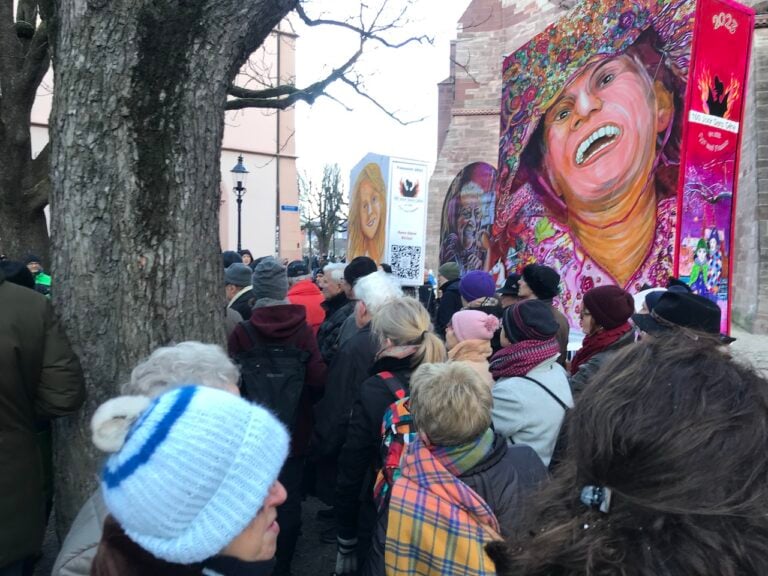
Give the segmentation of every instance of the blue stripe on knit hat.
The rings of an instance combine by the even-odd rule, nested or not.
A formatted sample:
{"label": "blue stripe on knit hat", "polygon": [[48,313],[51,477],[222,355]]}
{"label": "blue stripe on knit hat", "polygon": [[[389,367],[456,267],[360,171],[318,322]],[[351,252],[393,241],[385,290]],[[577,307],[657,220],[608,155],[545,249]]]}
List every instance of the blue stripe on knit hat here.
{"label": "blue stripe on knit hat", "polygon": [[[114,469],[110,470],[109,465],[105,466],[102,478],[108,488],[115,488],[124,480],[128,478],[150,459],[153,454],[166,438],[175,423],[187,409],[197,390],[196,386],[186,386],[178,390],[177,397],[167,412],[157,424],[154,430],[139,451]],[[131,432],[137,429],[141,423],[157,405],[157,400],[151,405],[133,426]]]}

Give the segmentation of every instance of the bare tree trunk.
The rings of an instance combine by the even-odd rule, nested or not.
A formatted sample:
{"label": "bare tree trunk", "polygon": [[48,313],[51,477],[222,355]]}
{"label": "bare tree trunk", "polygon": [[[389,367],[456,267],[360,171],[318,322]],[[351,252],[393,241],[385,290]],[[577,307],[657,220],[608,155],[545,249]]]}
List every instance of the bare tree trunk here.
{"label": "bare tree trunk", "polygon": [[137,362],[157,347],[174,341],[193,340],[223,343],[223,280],[218,239],[219,163],[227,88],[239,67],[294,5],[293,0],[59,0],[56,13],[54,104],[51,127],[52,237],[57,284],[54,299],[68,334],[83,363],[89,395],[85,408],[78,415],[57,424],[57,514],[60,535],[66,531],[80,506],[93,489],[101,459],[90,443],[89,420],[96,406],[116,392]]}

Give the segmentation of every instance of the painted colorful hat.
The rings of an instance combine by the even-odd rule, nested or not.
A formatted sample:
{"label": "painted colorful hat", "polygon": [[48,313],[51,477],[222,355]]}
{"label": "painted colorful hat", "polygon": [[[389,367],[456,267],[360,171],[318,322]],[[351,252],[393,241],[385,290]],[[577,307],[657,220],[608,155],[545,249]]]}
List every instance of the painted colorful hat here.
{"label": "painted colorful hat", "polygon": [[654,30],[662,45],[656,48],[664,55],[664,61],[676,77],[686,79],[690,60],[690,48],[693,31],[695,4],[693,0],[594,0],[582,2],[530,42],[504,60],[499,171],[499,190],[495,229],[506,227],[506,219],[514,213],[509,207],[523,152],[537,128],[542,117],[569,81],[589,62],[622,54],[647,30]]}

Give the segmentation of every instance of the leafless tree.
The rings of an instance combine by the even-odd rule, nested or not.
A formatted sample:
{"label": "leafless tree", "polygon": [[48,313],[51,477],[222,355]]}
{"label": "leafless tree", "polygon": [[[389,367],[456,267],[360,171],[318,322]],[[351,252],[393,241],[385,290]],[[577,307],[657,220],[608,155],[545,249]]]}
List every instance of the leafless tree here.
{"label": "leafless tree", "polygon": [[335,234],[344,230],[347,224],[348,204],[344,196],[344,189],[338,164],[324,165],[321,182],[318,186],[307,174],[300,175],[298,183],[300,192],[302,229],[316,238],[318,251],[320,255],[328,254],[331,243]]}

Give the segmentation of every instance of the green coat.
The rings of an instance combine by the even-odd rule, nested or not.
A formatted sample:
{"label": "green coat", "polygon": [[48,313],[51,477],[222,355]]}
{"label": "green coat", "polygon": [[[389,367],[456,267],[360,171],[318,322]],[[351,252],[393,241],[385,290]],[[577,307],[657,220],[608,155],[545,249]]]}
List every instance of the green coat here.
{"label": "green coat", "polygon": [[0,272],[0,568],[39,551],[43,540],[45,525],[42,458],[38,444],[36,420],[44,420],[72,413],[80,407],[85,397],[84,379],[80,365],[57,321],[48,300],[37,292],[5,281]]}

